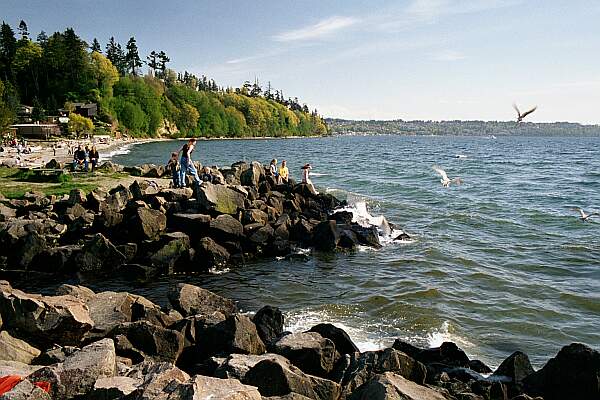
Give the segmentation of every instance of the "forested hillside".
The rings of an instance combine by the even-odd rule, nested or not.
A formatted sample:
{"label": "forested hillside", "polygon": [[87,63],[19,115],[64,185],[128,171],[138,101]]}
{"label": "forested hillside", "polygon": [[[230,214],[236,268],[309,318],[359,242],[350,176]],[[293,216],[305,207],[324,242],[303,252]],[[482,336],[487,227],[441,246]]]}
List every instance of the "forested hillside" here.
{"label": "forested hillside", "polygon": [[[16,34],[11,26],[3,22],[0,31],[0,131],[14,122],[20,104],[33,106],[33,120],[42,121],[48,115],[56,115],[59,108],[69,109],[71,102],[96,102],[99,108],[95,130],[118,130],[133,136],[216,136],[237,137],[260,136],[320,135],[327,133],[327,127],[316,110],[312,111],[296,99],[284,98],[283,92],[271,90],[270,85],[263,91],[258,82],[246,82],[239,88],[221,87],[213,80],[186,72],[178,73],[168,68],[169,58],[164,51],[152,51],[143,62],[139,54],[135,37],[130,38],[124,47],[111,37],[103,50],[97,38],[89,45],[70,28],[49,36],[43,31],[32,40],[26,22],[21,21]],[[143,67],[149,71],[142,75]]]}

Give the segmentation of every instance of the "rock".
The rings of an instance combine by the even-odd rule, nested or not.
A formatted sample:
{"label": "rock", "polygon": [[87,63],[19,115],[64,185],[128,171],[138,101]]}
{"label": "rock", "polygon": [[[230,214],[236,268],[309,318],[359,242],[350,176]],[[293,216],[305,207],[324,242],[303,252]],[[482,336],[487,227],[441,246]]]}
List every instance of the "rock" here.
{"label": "rock", "polygon": [[54,158],[45,164],[44,168],[49,169],[62,169],[64,168],[62,164],[55,159]]}
{"label": "rock", "polygon": [[92,391],[89,396],[90,400],[105,400],[120,399],[134,392],[141,383],[140,381],[126,376],[113,376],[115,377],[100,378],[96,380]]}
{"label": "rock", "polygon": [[327,375],[332,369],[339,356],[332,341],[323,337],[319,334],[315,332],[310,332],[306,333],[296,333],[284,336],[272,345],[274,352],[287,358],[296,366],[306,373],[323,377]]}
{"label": "rock", "polygon": [[2,222],[7,221],[16,217],[16,209],[12,208],[0,203],[0,222]]}
{"label": "rock", "polygon": [[144,381],[136,390],[130,394],[130,398],[138,400],[147,400],[164,399],[164,397],[158,397],[165,395],[164,389],[168,386],[177,385],[185,382],[190,379],[189,375],[183,371],[169,363],[161,362],[162,363],[143,362],[133,367],[127,376],[134,379]]}
{"label": "rock", "polygon": [[152,244],[148,260],[151,266],[155,267],[162,272],[172,273],[179,260],[184,259],[189,254],[190,242],[189,236],[182,232],[172,232],[161,235],[160,240]]}
{"label": "rock", "polygon": [[24,341],[13,337],[6,331],[0,331],[0,360],[9,361],[15,361],[30,364],[42,352]]}
{"label": "rock", "polygon": [[332,381],[327,379],[309,375],[307,375],[314,391],[316,395],[316,399],[323,400],[336,400],[340,398],[341,393],[341,389],[340,385]]}
{"label": "rock", "polygon": [[220,215],[214,219],[210,223],[210,228],[212,235],[216,240],[220,241],[239,240],[243,236],[244,230],[243,225],[236,219],[229,215]]}
{"label": "rock", "polygon": [[121,265],[126,261],[126,257],[105,237],[101,233],[97,233],[92,239],[85,244],[81,250],[74,255],[74,267],[80,272],[107,272]]}
{"label": "rock", "polygon": [[356,248],[360,243],[356,234],[352,230],[344,229],[340,231],[340,234],[338,243],[338,247],[344,249],[348,249],[352,250]]}
{"label": "rock", "polygon": [[293,393],[305,396],[311,399],[317,399],[317,396],[312,386],[310,379],[298,368],[294,366],[288,361],[277,359],[266,359],[258,363],[247,372],[245,378],[245,383],[257,387],[262,396],[281,396]]}
{"label": "rock", "polygon": [[93,225],[94,230],[100,232],[111,232],[112,229],[119,226],[123,220],[123,215],[119,212],[111,208],[104,208],[101,212],[94,220]]}
{"label": "rock", "polygon": [[72,205],[79,204],[85,204],[86,200],[86,196],[85,192],[81,189],[72,189],[69,194],[68,204]]}
{"label": "rock", "polygon": [[55,294],[59,296],[69,295],[77,298],[82,300],[86,302],[95,296],[95,293],[90,289],[86,287],[78,285],[62,284],[56,289]]}
{"label": "rock", "polygon": [[503,361],[493,374],[494,377],[503,378],[508,378],[508,381],[512,383],[521,390],[523,380],[528,376],[535,372],[527,355],[517,350]]}
{"label": "rock", "polygon": [[36,231],[31,231],[17,241],[16,245],[12,247],[8,257],[8,264],[26,269],[37,255],[41,253],[47,249],[47,243],[45,237],[41,235]]}
{"label": "rock", "polygon": [[380,248],[381,244],[379,238],[379,234],[376,226],[363,227],[357,224],[350,224],[351,231],[355,233],[359,243],[368,246],[376,248]]}
{"label": "rock", "polygon": [[206,210],[213,211],[224,214],[236,214],[239,209],[244,209],[244,199],[243,195],[231,189],[224,185],[217,185],[205,182],[200,185],[198,192],[198,204]]}
{"label": "rock", "polygon": [[493,371],[486,364],[479,360],[470,360],[468,366],[468,368],[476,372],[484,374],[492,373]]}
{"label": "rock", "polygon": [[160,190],[159,195],[169,202],[180,202],[185,201],[193,197],[193,189],[185,187],[187,188],[165,188]]}
{"label": "rock", "polygon": [[199,244],[195,248],[196,252],[193,265],[189,265],[190,269],[199,265],[202,270],[206,270],[227,264],[230,258],[229,252],[223,247],[218,244],[212,239],[209,237],[200,238]]}
{"label": "rock", "polygon": [[86,199],[86,207],[91,210],[95,212],[100,212],[101,208],[101,204],[103,203],[105,199],[107,194],[103,189],[97,188],[87,194]]}
{"label": "rock", "polygon": [[392,347],[397,350],[401,351],[415,359],[425,364],[438,363],[453,367],[464,367],[468,368],[469,364],[469,358],[457,345],[451,342],[444,342],[440,347],[427,349],[421,349],[400,340],[396,340]]}
{"label": "rock", "polygon": [[318,194],[315,189],[313,185],[309,185],[305,183],[301,183],[297,185],[293,188],[293,193],[297,193],[306,198],[315,196]]}
{"label": "rock", "polygon": [[333,250],[337,247],[339,240],[340,236],[337,227],[336,222],[332,220],[328,220],[320,223],[316,225],[312,232],[313,236],[313,243],[315,248],[319,250],[325,251],[329,251]]}
{"label": "rock", "polygon": [[263,225],[267,224],[268,220],[268,215],[263,211],[256,209],[250,209],[243,212],[242,223],[245,225],[255,223],[259,223]]}
{"label": "rock", "polygon": [[169,217],[168,224],[170,229],[187,233],[193,240],[197,240],[209,233],[211,218],[209,215],[203,214],[176,213]]}
{"label": "rock", "polygon": [[214,293],[196,286],[179,283],[168,292],[168,298],[172,306],[184,316],[200,314],[206,315],[211,314],[216,311],[222,312],[225,316],[229,316],[237,312],[237,308],[235,304],[232,300],[224,298]]}
{"label": "rock", "polygon": [[39,369],[43,367],[40,365],[29,365],[24,363],[13,361],[6,361],[0,360],[0,377],[9,375],[26,376]]}
{"label": "rock", "polygon": [[135,210],[132,218],[128,222],[128,231],[131,237],[140,240],[154,239],[162,232],[166,229],[166,224],[167,220],[165,214],[159,211],[147,208],[139,208]]}
{"label": "rock", "polygon": [[197,375],[188,382],[179,385],[177,389],[169,396],[169,399],[193,400],[200,399],[245,400],[263,400],[256,387],[245,385],[236,379],[223,379],[215,378],[199,375]]}
{"label": "rock", "polygon": [[85,395],[91,392],[97,379],[111,377],[115,376],[116,370],[116,359],[114,343],[111,339],[103,339],[86,346],[68,358],[62,363],[40,369],[31,374],[26,378],[32,381],[46,381],[51,383],[51,394],[53,398],[70,399]]}
{"label": "rock", "polygon": [[388,372],[392,372],[412,381],[418,384],[424,384],[426,379],[427,371],[426,367],[421,363],[413,359],[409,356],[399,351],[389,348],[383,350],[352,354],[349,358],[342,376],[341,381],[344,388],[344,392],[347,396],[360,386],[367,382],[376,375]]}
{"label": "rock", "polygon": [[109,210],[115,212],[119,212],[123,210],[127,204],[129,200],[133,200],[133,196],[129,189],[121,185],[109,191],[109,195],[107,195],[100,207],[100,211]]}
{"label": "rock", "polygon": [[10,391],[0,395],[0,400],[51,400],[50,395],[40,388],[33,384],[30,380],[24,379],[11,389]]}
{"label": "rock", "polygon": [[123,323],[112,331],[111,335],[115,336],[119,335],[123,335],[127,338],[134,348],[141,351],[144,355],[149,357],[158,362],[166,362],[175,363],[183,348],[184,344],[183,335],[177,331],[153,325],[147,321],[136,321],[138,322]]}
{"label": "rock", "polygon": [[70,346],[62,346],[56,345],[51,348],[45,351],[38,356],[33,362],[33,363],[45,366],[65,362],[66,358],[72,355],[76,352],[80,350],[78,347]]}
{"label": "rock", "polygon": [[159,191],[158,186],[152,182],[146,181],[140,181],[136,180],[128,187],[132,195],[134,200],[143,200],[153,195],[156,195]]}
{"label": "rock", "polygon": [[398,400],[402,399],[411,400],[446,400],[445,396],[432,389],[417,384],[391,372],[387,372],[377,376],[354,391],[348,400]]}
{"label": "rock", "polygon": [[258,245],[265,244],[273,239],[274,232],[273,228],[269,225],[265,225],[254,232],[250,237],[250,241]]}
{"label": "rock", "polygon": [[258,187],[259,182],[265,175],[264,167],[259,163],[254,161],[250,164],[249,168],[242,172],[240,176],[240,180],[242,185],[247,186]]}
{"label": "rock", "polygon": [[263,307],[254,315],[252,319],[256,327],[258,333],[261,339],[265,344],[269,344],[277,340],[283,334],[284,319],[283,315],[279,308],[268,306]]}
{"label": "rock", "polygon": [[329,339],[334,343],[336,351],[341,354],[353,354],[359,351],[358,347],[354,344],[347,333],[342,329],[335,326],[331,324],[325,323],[321,323],[311,328],[308,332],[315,332],[319,333],[323,337]]}
{"label": "rock", "polygon": [[199,339],[198,345],[202,349],[209,355],[237,353],[242,354],[252,354],[257,355],[264,354],[266,350],[265,346],[258,334],[255,326],[247,316],[239,314],[235,314],[228,317],[226,320],[206,329],[205,333]]}
{"label": "rock", "polygon": [[258,355],[232,354],[215,370],[214,375],[219,378],[234,378],[245,382],[245,375],[249,370],[261,361],[266,360],[279,360],[279,361],[287,364],[288,360],[281,356],[276,354],[266,353],[268,354]]}
{"label": "rock", "polygon": [[106,161],[101,165],[96,168],[97,171],[109,173],[113,173],[122,172],[124,168],[120,165],[116,164],[111,161]]}
{"label": "rock", "polygon": [[571,399],[600,399],[600,353],[584,344],[573,343],[562,348],[555,357],[549,360],[544,367],[524,378],[523,383],[524,392],[532,396],[541,396],[546,400]]}
{"label": "rock", "polygon": [[83,301],[71,296],[52,296],[30,295],[16,289],[4,290],[0,290],[0,312],[3,322],[3,328],[11,331],[28,340],[32,340],[34,344],[51,344],[58,343],[67,345],[78,344],[83,337],[93,326],[93,322],[90,317],[88,309]]}
{"label": "rock", "polygon": [[337,211],[328,217],[329,220],[334,220],[338,223],[342,224],[349,225],[351,224],[354,216],[352,212],[348,211]]}

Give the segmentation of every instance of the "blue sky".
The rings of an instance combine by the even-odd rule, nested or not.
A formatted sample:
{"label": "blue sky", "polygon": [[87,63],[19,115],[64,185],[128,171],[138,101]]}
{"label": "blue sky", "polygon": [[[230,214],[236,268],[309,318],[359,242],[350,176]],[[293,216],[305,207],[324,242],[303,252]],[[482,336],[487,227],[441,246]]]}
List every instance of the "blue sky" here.
{"label": "blue sky", "polygon": [[142,54],[164,49],[172,59],[171,67],[213,77],[220,85],[238,86],[245,80],[270,81],[274,87],[283,89],[285,95],[298,97],[327,116],[361,119],[468,119],[501,120],[513,119],[512,103],[516,101],[523,109],[537,104],[539,108],[531,117],[531,121],[570,121],[600,124],[600,1],[471,0],[341,1],[285,0],[239,1],[168,1],[0,0],[0,17],[16,28],[20,19],[25,19],[34,35],[41,31],[52,32],[71,26],[88,42],[97,37],[104,46],[112,35],[124,44],[130,36],[136,36]]}

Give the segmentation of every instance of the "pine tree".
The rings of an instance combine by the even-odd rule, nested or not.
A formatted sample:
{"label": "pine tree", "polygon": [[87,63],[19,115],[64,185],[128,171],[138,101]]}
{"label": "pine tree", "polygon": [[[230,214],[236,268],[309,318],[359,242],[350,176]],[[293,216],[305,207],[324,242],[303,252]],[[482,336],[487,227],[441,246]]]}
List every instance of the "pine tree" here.
{"label": "pine tree", "polygon": [[117,52],[116,50],[117,58],[117,64],[115,64],[115,66],[119,72],[120,76],[125,76],[127,68],[126,56],[125,53],[120,44],[117,44]]}
{"label": "pine tree", "polygon": [[91,51],[94,52],[102,53],[101,48],[99,41],[95,38],[94,37],[91,47]]}
{"label": "pine tree", "polygon": [[28,39],[29,37],[28,27],[25,21],[23,20],[21,20],[19,26],[19,34],[21,35],[22,39]]}
{"label": "pine tree", "polygon": [[151,70],[153,75],[156,76],[156,72],[158,69],[159,65],[157,61],[158,57],[158,54],[154,51],[152,51],[148,57],[147,55],[147,64],[148,66]]}
{"label": "pine tree", "polygon": [[36,41],[37,39],[37,43],[43,48],[45,47],[48,42],[48,37],[45,31],[42,30],[38,35]]}
{"label": "pine tree", "polygon": [[114,37],[111,37],[108,42],[106,46],[106,56],[111,63],[118,69],[117,65],[119,61],[119,59],[117,43]]}
{"label": "pine tree", "polygon": [[10,26],[3,22],[0,28],[0,77],[7,81],[12,80],[12,64],[17,48],[17,41],[14,32]]}
{"label": "pine tree", "polygon": [[131,37],[128,42],[126,46],[127,50],[125,57],[125,63],[128,69],[133,76],[137,76],[137,69],[143,65],[141,60],[139,56],[138,49],[135,38]]}
{"label": "pine tree", "polygon": [[158,66],[158,68],[161,72],[161,78],[165,79],[166,67],[167,63],[170,62],[170,58],[168,57],[164,51],[160,51],[157,57],[159,61]]}

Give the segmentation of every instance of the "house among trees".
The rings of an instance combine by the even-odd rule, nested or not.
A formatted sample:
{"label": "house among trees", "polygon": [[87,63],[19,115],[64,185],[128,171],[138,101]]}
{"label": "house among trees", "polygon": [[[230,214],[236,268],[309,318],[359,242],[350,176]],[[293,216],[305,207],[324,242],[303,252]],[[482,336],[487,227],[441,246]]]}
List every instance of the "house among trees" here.
{"label": "house among trees", "polygon": [[70,111],[82,116],[89,118],[95,117],[98,112],[98,107],[96,103],[71,103],[72,109],[63,108],[58,110],[61,115],[68,115]]}
{"label": "house among trees", "polygon": [[21,137],[36,138],[40,138],[47,139],[52,136],[61,136],[61,131],[60,127],[56,124],[16,124],[11,126],[11,128],[16,130],[17,135]]}
{"label": "house among trees", "polygon": [[25,105],[20,105],[18,108],[17,113],[17,117],[19,121],[20,122],[25,123],[29,123],[33,121],[32,118],[34,107]]}

